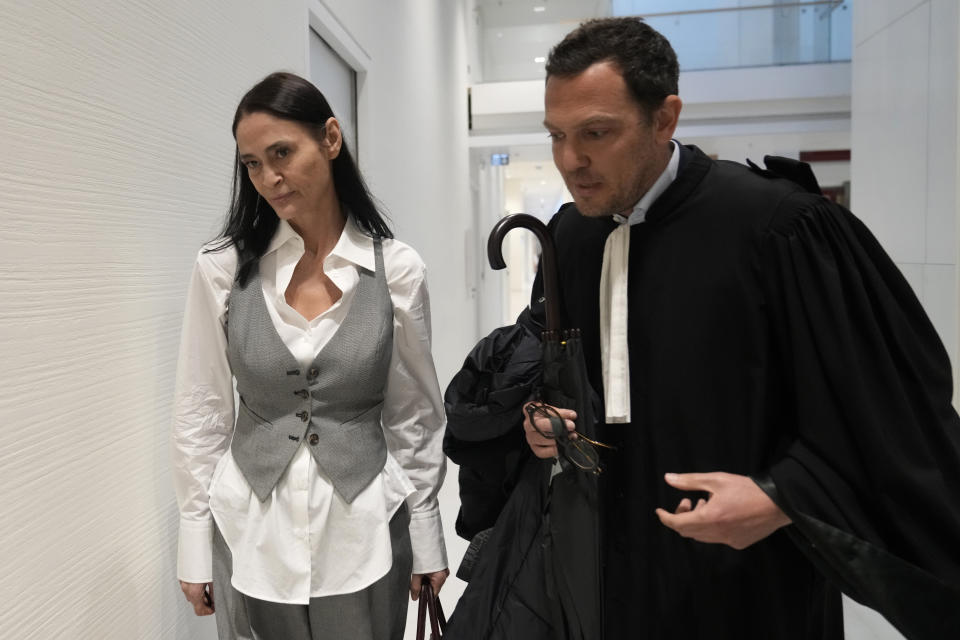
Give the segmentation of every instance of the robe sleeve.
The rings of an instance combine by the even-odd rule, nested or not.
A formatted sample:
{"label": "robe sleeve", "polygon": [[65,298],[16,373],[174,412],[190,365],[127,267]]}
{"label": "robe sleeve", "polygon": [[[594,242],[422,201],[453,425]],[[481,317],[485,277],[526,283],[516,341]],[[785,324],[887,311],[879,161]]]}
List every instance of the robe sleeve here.
{"label": "robe sleeve", "polygon": [[782,358],[783,419],[792,443],[759,483],[795,522],[786,530],[813,563],[852,598],[880,612],[908,638],[960,637],[960,420],[950,402],[953,389],[949,359],[932,325],[908,283],[865,226],[850,213],[818,196],[796,192],[787,197],[775,213],[760,249],[758,267],[777,357]]}

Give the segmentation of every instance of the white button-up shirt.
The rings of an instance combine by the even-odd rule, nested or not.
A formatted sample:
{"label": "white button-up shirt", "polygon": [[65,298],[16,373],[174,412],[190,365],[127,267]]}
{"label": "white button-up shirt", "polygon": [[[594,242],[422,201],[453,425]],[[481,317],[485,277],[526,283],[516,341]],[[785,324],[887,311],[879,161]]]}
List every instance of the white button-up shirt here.
{"label": "white button-up shirt", "polygon": [[[349,505],[340,498],[304,444],[300,447],[269,498],[262,503],[257,499],[228,451],[235,417],[233,378],[227,358],[225,311],[237,267],[236,249],[199,254],[191,280],[184,317],[176,384],[173,436],[174,479],[180,510],[178,578],[199,583],[212,581],[211,543],[214,517],[233,554],[233,586],[247,595],[274,602],[306,604],[309,598],[354,592],[365,588],[387,573],[392,562],[388,521],[405,500],[409,508],[414,574],[438,571],[448,567],[436,494],[446,473],[442,442],[445,416],[430,347],[429,303],[423,261],[413,249],[397,240],[383,240],[385,274],[394,310],[393,350],[381,419],[389,451],[383,471]],[[305,250],[302,238],[283,220],[259,265],[266,308],[282,340],[304,367],[309,365],[345,319],[359,281],[358,268],[375,269],[373,241],[349,221],[322,268],[342,293],[341,299],[313,320],[306,320],[286,302],[284,293]]]}

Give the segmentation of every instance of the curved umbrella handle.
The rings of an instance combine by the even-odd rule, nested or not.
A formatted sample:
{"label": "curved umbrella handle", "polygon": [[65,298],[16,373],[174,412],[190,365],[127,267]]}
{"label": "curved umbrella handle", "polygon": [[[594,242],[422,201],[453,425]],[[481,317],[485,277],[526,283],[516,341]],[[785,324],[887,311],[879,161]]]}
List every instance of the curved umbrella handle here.
{"label": "curved umbrella handle", "polygon": [[543,278],[546,313],[546,331],[560,331],[560,317],[558,297],[559,290],[554,243],[549,230],[538,218],[528,214],[511,214],[500,219],[493,228],[488,238],[487,249],[488,259],[492,268],[498,270],[506,267],[502,252],[502,245],[507,232],[516,227],[526,228],[536,234],[541,246],[541,271]]}

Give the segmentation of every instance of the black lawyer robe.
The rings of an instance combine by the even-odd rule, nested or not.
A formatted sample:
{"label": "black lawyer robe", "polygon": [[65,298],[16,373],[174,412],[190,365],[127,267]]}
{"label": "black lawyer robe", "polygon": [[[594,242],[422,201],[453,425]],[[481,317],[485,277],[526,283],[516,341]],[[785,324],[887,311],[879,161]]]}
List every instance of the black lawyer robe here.
{"label": "black lawyer robe", "polygon": [[[950,403],[952,388],[948,358],[933,328],[905,280],[863,225],[846,211],[790,182],[734,163],[712,161],[694,147],[682,147],[679,176],[648,212],[647,221],[631,228],[629,306],[632,424],[602,426],[600,438],[618,447],[609,456],[601,490],[605,516],[605,638],[826,640],[843,637],[840,587],[865,604],[876,607],[911,638],[960,637],[960,498],[960,422]],[[664,484],[663,473],[721,471],[754,476],[796,522],[743,551],[687,540],[661,525],[654,512],[657,506],[673,510],[684,495]],[[589,219],[567,204],[549,223],[557,245],[564,325],[582,328],[589,377],[595,389],[602,390],[599,353],[599,285],[604,243],[614,224],[610,219]],[[912,594],[915,588],[930,589],[934,603]],[[538,278],[532,298],[542,296]],[[898,587],[908,573],[916,580]]]}

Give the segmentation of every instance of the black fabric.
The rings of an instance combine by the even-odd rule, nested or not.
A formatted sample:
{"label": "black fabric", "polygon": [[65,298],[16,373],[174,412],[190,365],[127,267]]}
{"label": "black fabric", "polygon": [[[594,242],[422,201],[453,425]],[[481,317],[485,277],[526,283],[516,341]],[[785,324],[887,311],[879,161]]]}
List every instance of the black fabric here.
{"label": "black fabric", "polygon": [[478,343],[466,358],[462,367],[449,384],[444,395],[445,409],[448,421],[443,443],[444,451],[459,467],[459,481],[461,505],[456,524],[457,534],[469,541],[478,533],[493,526],[516,482],[524,464],[531,455],[523,436],[521,406],[532,397],[539,384],[541,374],[538,307],[524,311],[514,325],[496,329]]}
{"label": "black fabric", "polygon": [[[736,163],[712,161],[694,147],[681,147],[681,173],[649,211],[646,222],[631,228],[629,300],[632,424],[601,426],[600,439],[616,446],[599,486],[604,516],[604,593],[607,638],[827,640],[844,637],[839,587],[882,612],[911,638],[951,637],[959,607],[945,607],[960,583],[958,496],[960,492],[960,426],[950,403],[952,385],[946,352],[908,285],[863,225],[848,212],[771,171],[756,172]],[[684,495],[664,483],[663,473],[710,471],[771,477],[781,506],[798,522],[743,551],[686,540],[661,525],[654,512],[657,507],[673,510]],[[557,245],[564,325],[581,327],[588,375],[594,389],[602,390],[599,353],[599,283],[604,241],[615,224],[608,219],[589,219],[566,204],[549,224]],[[846,556],[843,536],[837,532],[914,567],[940,595],[923,600],[901,592],[920,583],[883,580],[871,591],[858,568],[870,555]],[[909,620],[922,617],[938,636],[909,628]],[[539,277],[532,298],[541,296]]]}
{"label": "black fabric", "polygon": [[793,159],[769,155],[764,157],[765,169],[760,167],[747,158],[747,165],[755,172],[772,178],[785,178],[795,183],[811,193],[823,195],[810,164]]}
{"label": "black fabric", "polygon": [[548,538],[550,523],[544,515],[547,511],[550,468],[553,461],[531,457],[526,460],[519,478],[481,551],[469,583],[451,616],[444,637],[453,640],[555,640],[555,594],[546,588],[546,551],[542,542]]}
{"label": "black fabric", "polygon": [[774,335],[780,351],[788,357],[790,378],[803,381],[794,394],[798,436],[770,470],[784,509],[796,522],[796,529],[816,550],[815,559],[828,567],[852,597],[883,612],[908,638],[942,638],[946,628],[960,636],[960,500],[960,421],[950,405],[953,388],[949,360],[911,288],[866,228],[853,216],[811,197],[784,204],[788,214],[771,225],[762,258],[768,268],[764,292],[776,317]]}
{"label": "black fabric", "polygon": [[456,577],[466,582],[470,582],[476,562],[479,558],[481,550],[493,531],[493,527],[479,531],[469,538],[469,544],[464,554],[460,564],[456,572]]}
{"label": "black fabric", "polygon": [[[602,593],[598,483],[597,475],[580,469],[564,459],[561,451],[562,471],[551,479],[547,533],[543,541],[546,566],[546,589],[551,590],[555,638],[567,640],[594,640],[602,634]],[[571,409],[578,413],[575,422],[577,432],[596,441],[599,399],[587,379],[581,341],[576,332],[568,332],[564,340],[561,335],[543,339],[543,361],[542,386],[539,399],[552,406]],[[553,425],[556,434],[558,421],[564,437],[567,430],[559,419]]]}
{"label": "black fabric", "polygon": [[[460,465],[461,508],[457,523],[457,533],[472,540],[457,576],[470,581],[452,616],[447,638],[537,638],[595,640],[602,635],[599,512],[596,476],[565,461],[562,471],[551,477],[552,462],[533,458],[523,438],[521,406],[533,396],[554,406],[577,410],[577,432],[596,439],[598,399],[587,379],[579,337],[573,332],[551,332],[539,340],[535,337],[542,311],[539,298],[520,317],[515,325],[495,330],[474,348],[446,390],[445,406],[449,420],[444,449]],[[525,462],[518,480],[510,470],[518,453]]]}

